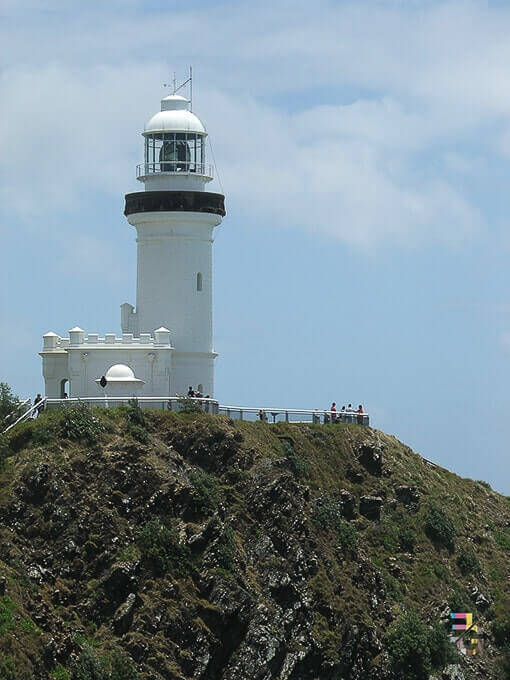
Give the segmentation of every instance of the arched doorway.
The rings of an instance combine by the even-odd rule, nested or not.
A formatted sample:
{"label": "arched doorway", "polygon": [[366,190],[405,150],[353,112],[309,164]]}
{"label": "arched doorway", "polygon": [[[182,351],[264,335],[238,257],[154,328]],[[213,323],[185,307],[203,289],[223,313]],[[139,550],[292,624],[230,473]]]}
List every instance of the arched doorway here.
{"label": "arched doorway", "polygon": [[61,380],[60,385],[60,397],[61,399],[68,398],[69,396],[69,379],[65,378]]}

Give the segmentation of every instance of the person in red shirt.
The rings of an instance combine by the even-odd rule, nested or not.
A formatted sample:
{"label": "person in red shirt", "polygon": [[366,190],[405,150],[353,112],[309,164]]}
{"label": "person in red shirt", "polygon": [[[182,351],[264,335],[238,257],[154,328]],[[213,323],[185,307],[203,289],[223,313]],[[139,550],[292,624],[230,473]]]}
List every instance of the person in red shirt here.
{"label": "person in red shirt", "polygon": [[331,414],[331,422],[335,422],[336,420],[336,404],[337,403],[333,402],[330,408]]}

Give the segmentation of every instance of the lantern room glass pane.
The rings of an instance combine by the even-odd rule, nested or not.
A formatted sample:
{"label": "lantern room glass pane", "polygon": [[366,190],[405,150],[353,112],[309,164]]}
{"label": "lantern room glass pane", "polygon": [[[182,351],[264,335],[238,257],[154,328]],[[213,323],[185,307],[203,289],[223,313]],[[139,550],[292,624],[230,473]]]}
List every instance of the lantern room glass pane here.
{"label": "lantern room glass pane", "polygon": [[148,173],[171,172],[195,172],[204,175],[204,163],[205,151],[204,136],[196,133],[172,132],[168,133],[154,133],[145,137],[145,161]]}

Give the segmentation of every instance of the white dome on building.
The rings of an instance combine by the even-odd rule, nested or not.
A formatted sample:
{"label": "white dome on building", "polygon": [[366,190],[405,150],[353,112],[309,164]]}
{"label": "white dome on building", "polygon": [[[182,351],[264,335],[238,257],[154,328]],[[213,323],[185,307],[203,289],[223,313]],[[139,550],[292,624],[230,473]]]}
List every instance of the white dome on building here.
{"label": "white dome on building", "polygon": [[198,117],[188,109],[189,103],[188,99],[179,95],[170,95],[161,100],[161,111],[154,115],[147,123],[143,134],[146,135],[158,132],[184,132],[199,133],[205,135],[206,131],[204,126]]}
{"label": "white dome on building", "polygon": [[122,364],[115,364],[109,368],[105,375],[108,382],[135,382],[138,380],[135,376],[133,371],[129,366]]}

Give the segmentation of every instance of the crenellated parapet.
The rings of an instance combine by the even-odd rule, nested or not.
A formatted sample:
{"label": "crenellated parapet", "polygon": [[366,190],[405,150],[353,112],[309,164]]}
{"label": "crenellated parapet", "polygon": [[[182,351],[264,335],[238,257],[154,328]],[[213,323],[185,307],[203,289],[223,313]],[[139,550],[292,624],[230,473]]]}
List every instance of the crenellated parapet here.
{"label": "crenellated parapet", "polygon": [[160,347],[165,346],[171,348],[170,331],[163,327],[156,330],[153,334],[149,333],[140,333],[137,338],[131,333],[123,333],[119,336],[114,333],[105,334],[103,338],[99,334],[91,333],[85,336],[85,332],[79,327],[75,327],[69,331],[69,337],[62,337],[53,332],[46,333],[43,337],[43,352],[57,352],[79,347],[88,348],[109,348],[130,346],[145,349],[152,347]]}

